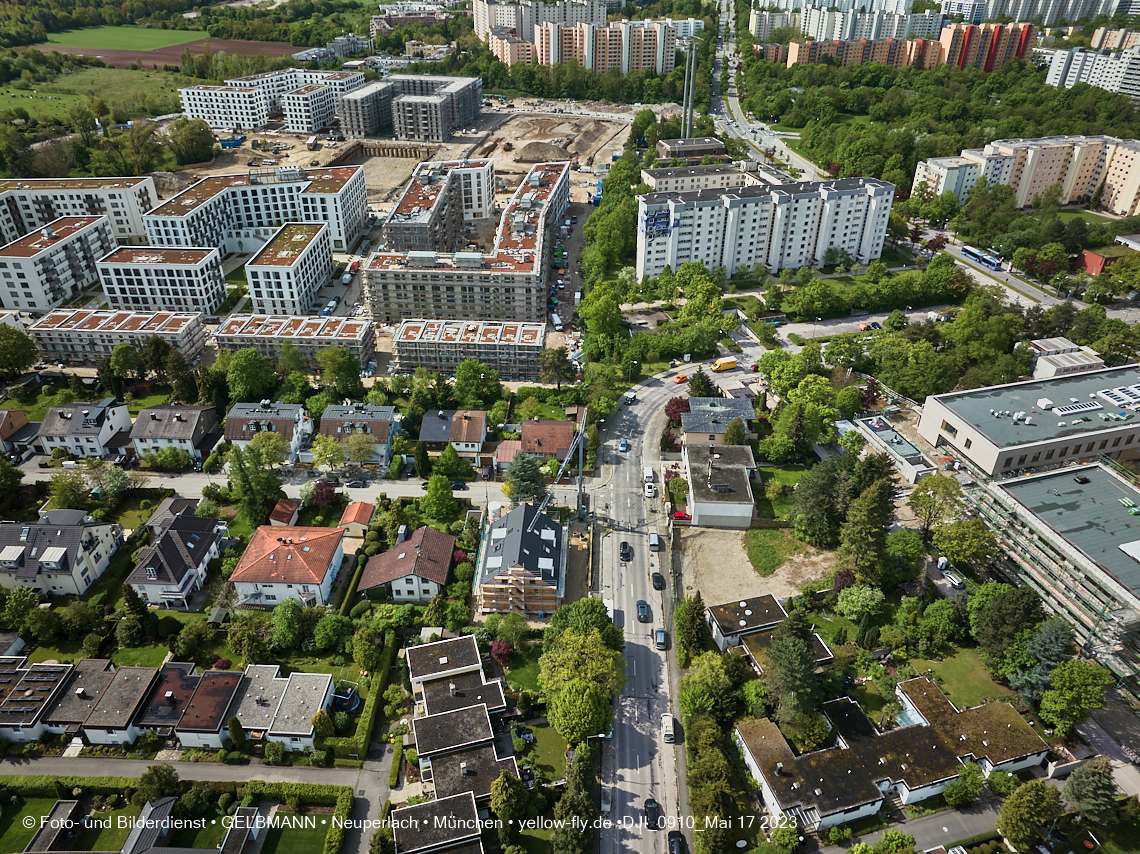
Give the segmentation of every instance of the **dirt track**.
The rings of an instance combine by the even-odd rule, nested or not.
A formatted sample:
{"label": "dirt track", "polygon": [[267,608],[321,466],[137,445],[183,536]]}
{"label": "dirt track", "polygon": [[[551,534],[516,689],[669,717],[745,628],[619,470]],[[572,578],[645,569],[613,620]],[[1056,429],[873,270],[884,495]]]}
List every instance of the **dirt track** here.
{"label": "dirt track", "polygon": [[56,52],[73,55],[97,56],[107,64],[116,67],[127,67],[131,62],[147,66],[180,65],[183,52],[188,48],[195,55],[203,53],[207,47],[215,53],[224,52],[228,54],[247,55],[262,54],[273,57],[289,56],[299,49],[286,43],[237,40],[204,39],[175,46],[147,51],[115,50],[94,50],[90,48],[69,47],[51,44],[42,44],[32,46],[44,53]]}

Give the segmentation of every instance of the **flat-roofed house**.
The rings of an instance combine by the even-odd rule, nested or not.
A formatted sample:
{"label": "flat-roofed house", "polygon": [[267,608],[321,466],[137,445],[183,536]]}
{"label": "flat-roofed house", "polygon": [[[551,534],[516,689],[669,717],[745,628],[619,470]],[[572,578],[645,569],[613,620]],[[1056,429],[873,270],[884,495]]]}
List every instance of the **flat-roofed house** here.
{"label": "flat-roofed house", "polygon": [[38,740],[49,730],[46,720],[47,714],[66,684],[73,668],[70,664],[28,664],[25,657],[7,657],[0,659],[0,737],[8,741],[24,743]]}
{"label": "flat-roofed house", "polygon": [[142,731],[152,731],[165,738],[172,736],[200,682],[202,676],[196,673],[196,666],[189,662],[168,662],[161,667],[158,676],[133,723]]}
{"label": "flat-roofed house", "polygon": [[286,751],[300,751],[314,748],[315,730],[312,719],[318,712],[329,709],[333,695],[333,681],[331,675],[296,671],[289,676],[267,735],[267,740],[282,744]]}
{"label": "flat-roofed house", "polygon": [[494,732],[486,705],[481,704],[439,714],[416,718],[413,725],[422,778],[426,786],[436,798],[446,798],[466,792],[472,793],[480,804],[489,801],[491,784],[505,771],[517,777],[517,765],[513,754],[500,755],[496,749]]}
{"label": "flat-roofed house", "polygon": [[707,607],[706,617],[714,642],[722,652],[733,646],[739,645],[744,636],[752,633],[771,630],[786,618],[787,613],[776,598],[769,593],[759,596]]}
{"label": "flat-roofed house", "polygon": [[100,699],[92,710],[84,724],[83,731],[86,738],[92,744],[114,745],[133,744],[141,731],[134,721],[158,676],[159,668],[135,667],[121,667],[116,673]]}
{"label": "flat-roofed house", "polygon": [[221,749],[227,736],[228,711],[241,684],[243,674],[235,671],[210,670],[204,673],[183,712],[175,729],[175,733],[183,747]]}
{"label": "flat-roofed house", "polygon": [[686,444],[682,452],[689,497],[689,506],[693,527],[748,528],[755,512],[755,506],[751,483],[757,468],[750,447],[700,444]]}
{"label": "flat-roofed house", "polygon": [[474,637],[469,635],[456,638],[410,647],[406,650],[410,684],[415,692],[426,681],[448,678],[462,674],[482,671],[481,657]]}
{"label": "flat-roofed house", "polygon": [[43,719],[46,731],[58,735],[77,736],[87,718],[113,679],[115,670],[110,660],[102,659],[80,659],[76,663],[63,688],[48,706]]}
{"label": "flat-roofed house", "polygon": [[475,797],[472,793],[466,792],[453,796],[393,810],[391,816],[396,854],[429,854],[446,851],[450,854],[481,854],[480,823]]}

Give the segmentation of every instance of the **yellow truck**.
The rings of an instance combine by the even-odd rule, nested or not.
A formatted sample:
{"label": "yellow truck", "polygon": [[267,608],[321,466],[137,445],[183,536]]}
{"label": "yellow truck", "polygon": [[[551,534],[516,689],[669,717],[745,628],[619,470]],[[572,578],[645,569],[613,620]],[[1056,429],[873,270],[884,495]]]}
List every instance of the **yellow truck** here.
{"label": "yellow truck", "polygon": [[713,364],[711,368],[711,371],[718,372],[737,368],[737,360],[735,356],[731,357],[718,358]]}

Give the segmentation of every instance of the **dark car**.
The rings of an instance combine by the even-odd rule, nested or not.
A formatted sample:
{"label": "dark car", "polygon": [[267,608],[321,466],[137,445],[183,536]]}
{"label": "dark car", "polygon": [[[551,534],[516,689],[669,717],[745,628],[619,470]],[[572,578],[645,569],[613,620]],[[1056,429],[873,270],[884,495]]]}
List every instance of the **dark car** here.
{"label": "dark car", "polygon": [[685,839],[683,834],[677,830],[673,830],[668,833],[668,854],[684,854],[685,850]]}
{"label": "dark car", "polygon": [[870,327],[874,330],[879,330],[883,329],[883,326],[878,322],[872,322]]}
{"label": "dark car", "polygon": [[341,484],[338,478],[330,477],[326,477],[323,482],[328,485],[334,487],[339,487]]}
{"label": "dark car", "polygon": [[619,548],[619,559],[622,561],[628,561],[632,560],[633,552],[630,544],[626,541],[621,541]]}
{"label": "dark car", "polygon": [[647,602],[643,600],[639,600],[637,603],[637,613],[639,622],[649,622],[650,618],[649,606]]}
{"label": "dark car", "polygon": [[656,572],[652,574],[652,585],[655,590],[664,590],[666,585],[663,575]]}
{"label": "dark car", "polygon": [[467,489],[467,483],[464,481],[453,481],[449,483],[452,490],[463,490]]}
{"label": "dark car", "polygon": [[667,631],[663,628],[657,628],[655,631],[655,645],[656,649],[661,650],[667,649]]}
{"label": "dark car", "polygon": [[421,483],[421,489],[423,490],[427,490],[429,486],[429,481],[426,480]]}
{"label": "dark car", "polygon": [[346,486],[350,488],[366,488],[368,485],[368,481],[361,479],[357,479],[355,480],[351,480],[346,483]]}
{"label": "dark car", "polygon": [[648,798],[645,803],[645,817],[647,826],[653,830],[657,830],[661,829],[661,818],[662,818],[660,805],[654,798]]}

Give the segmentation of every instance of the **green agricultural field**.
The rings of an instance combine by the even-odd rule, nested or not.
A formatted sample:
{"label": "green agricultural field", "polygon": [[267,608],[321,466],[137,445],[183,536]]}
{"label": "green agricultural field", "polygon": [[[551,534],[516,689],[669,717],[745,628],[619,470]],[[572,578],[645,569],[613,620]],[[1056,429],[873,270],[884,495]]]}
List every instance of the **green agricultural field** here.
{"label": "green agricultural field", "polygon": [[105,26],[50,34],[47,39],[48,43],[66,47],[99,50],[128,50],[147,51],[171,47],[207,38],[205,31],[179,30],[165,30],[119,26]]}

